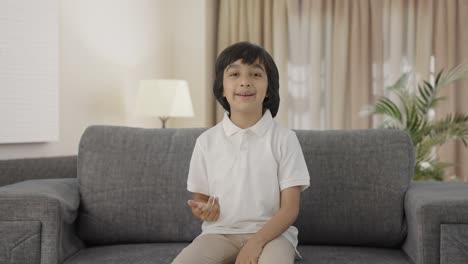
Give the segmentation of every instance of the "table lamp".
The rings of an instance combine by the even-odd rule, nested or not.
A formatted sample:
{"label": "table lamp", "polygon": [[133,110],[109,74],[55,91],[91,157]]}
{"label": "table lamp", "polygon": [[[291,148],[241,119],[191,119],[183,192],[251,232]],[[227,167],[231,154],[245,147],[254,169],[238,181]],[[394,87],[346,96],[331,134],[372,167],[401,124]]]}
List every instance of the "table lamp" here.
{"label": "table lamp", "polygon": [[194,116],[191,98],[187,82],[183,80],[159,79],[161,80],[141,80],[140,83],[136,103],[136,111],[138,114],[150,116],[158,116],[162,123],[162,128],[165,128],[166,121],[171,117],[190,117]]}

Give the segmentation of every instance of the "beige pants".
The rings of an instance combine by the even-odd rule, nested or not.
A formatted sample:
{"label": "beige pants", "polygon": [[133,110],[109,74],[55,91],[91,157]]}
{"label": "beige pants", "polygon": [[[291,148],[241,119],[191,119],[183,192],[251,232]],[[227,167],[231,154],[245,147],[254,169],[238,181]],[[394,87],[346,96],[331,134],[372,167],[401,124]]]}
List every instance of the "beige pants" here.
{"label": "beige pants", "polygon": [[[244,242],[254,234],[206,234],[198,237],[189,245],[181,251],[177,257],[173,260],[172,264],[234,264],[237,256]],[[294,248],[288,240],[282,236],[280,236],[266,244],[260,256],[258,264],[294,264],[295,252]]]}

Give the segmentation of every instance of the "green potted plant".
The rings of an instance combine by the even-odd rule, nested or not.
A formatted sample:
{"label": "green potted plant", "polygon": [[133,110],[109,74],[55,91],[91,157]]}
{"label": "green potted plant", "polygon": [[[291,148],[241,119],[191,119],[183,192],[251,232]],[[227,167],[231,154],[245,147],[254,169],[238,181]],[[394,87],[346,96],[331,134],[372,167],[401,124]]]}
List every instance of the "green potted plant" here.
{"label": "green potted plant", "polygon": [[365,107],[363,111],[364,115],[379,115],[383,117],[379,128],[398,129],[403,130],[408,132],[415,148],[416,163],[413,180],[433,180],[440,181],[444,180],[444,169],[454,164],[438,161],[435,155],[434,147],[443,145],[450,140],[460,140],[467,148],[468,130],[468,115],[464,113],[452,113],[441,119],[434,120],[435,110],[439,103],[445,99],[445,97],[438,97],[438,93],[442,88],[455,81],[464,79],[468,79],[468,64],[463,64],[452,68],[447,71],[441,70],[437,75],[433,84],[425,80],[421,83],[411,85],[409,81],[410,77],[413,73],[405,73],[400,77],[396,83],[386,89],[388,97],[383,95],[377,100],[375,104]]}

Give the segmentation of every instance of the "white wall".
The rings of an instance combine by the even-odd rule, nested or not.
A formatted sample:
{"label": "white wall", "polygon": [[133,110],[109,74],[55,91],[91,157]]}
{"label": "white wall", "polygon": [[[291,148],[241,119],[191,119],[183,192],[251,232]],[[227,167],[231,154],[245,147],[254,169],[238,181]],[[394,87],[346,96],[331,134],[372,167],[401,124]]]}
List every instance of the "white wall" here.
{"label": "white wall", "polygon": [[59,142],[25,144],[0,144],[0,159],[70,155],[76,155],[80,137],[86,127],[95,124],[102,124],[144,127],[161,127],[159,119],[135,116],[133,112],[134,102],[140,79],[159,78],[179,78],[188,80],[192,97],[195,117],[171,119],[166,123],[167,127],[208,127],[214,119],[208,105],[213,99],[206,87],[211,87],[215,55],[215,0],[60,0],[60,35],[60,74],[59,96],[60,128]]}

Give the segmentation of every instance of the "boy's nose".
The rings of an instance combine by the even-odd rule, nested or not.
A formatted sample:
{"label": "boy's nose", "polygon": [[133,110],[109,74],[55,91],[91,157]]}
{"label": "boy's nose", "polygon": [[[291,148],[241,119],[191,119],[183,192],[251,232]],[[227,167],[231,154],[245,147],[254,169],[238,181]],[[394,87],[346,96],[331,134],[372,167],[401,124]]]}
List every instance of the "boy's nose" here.
{"label": "boy's nose", "polygon": [[246,87],[250,86],[250,82],[248,78],[242,78],[240,83],[241,87],[248,86]]}

